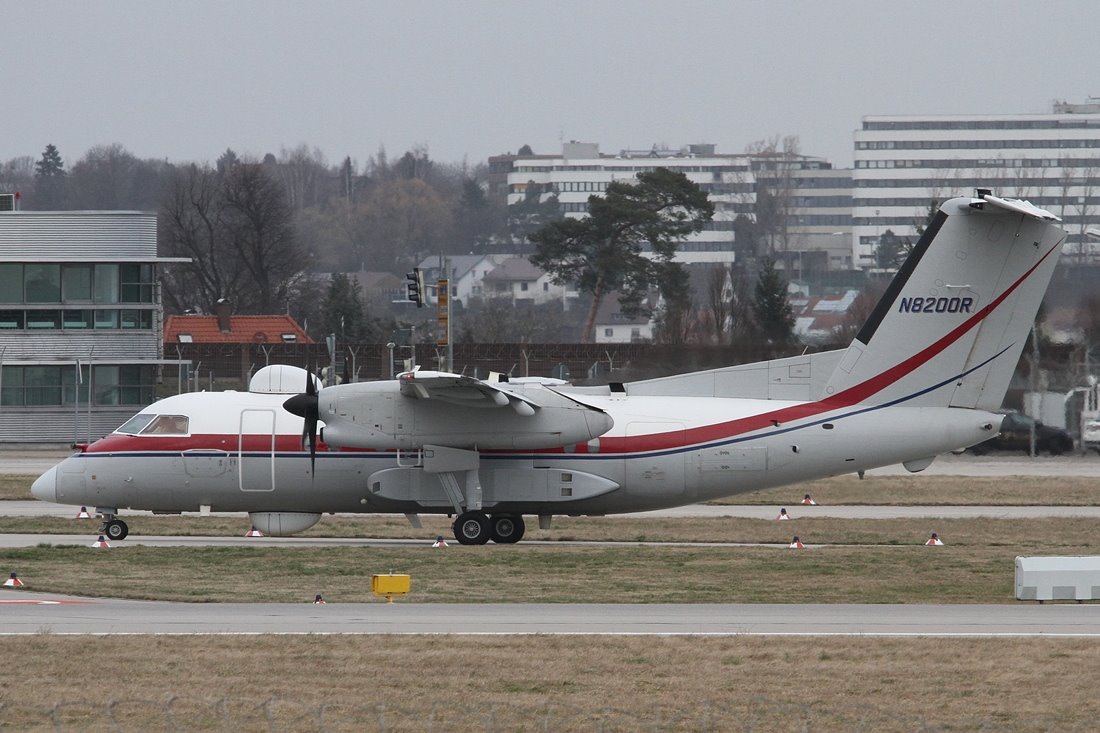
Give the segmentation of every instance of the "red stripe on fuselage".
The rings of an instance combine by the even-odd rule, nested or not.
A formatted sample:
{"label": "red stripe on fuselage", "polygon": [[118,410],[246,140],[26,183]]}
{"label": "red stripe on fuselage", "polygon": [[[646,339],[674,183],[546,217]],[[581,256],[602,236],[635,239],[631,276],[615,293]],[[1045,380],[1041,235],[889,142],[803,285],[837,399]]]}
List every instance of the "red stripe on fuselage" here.
{"label": "red stripe on fuselage", "polygon": [[[856,405],[908,375],[934,358],[979,324],[1025,281],[1060,244],[1056,244],[999,296],[953,330],[924,349],[872,378],[816,402],[808,402],[725,422],[668,432],[625,437],[600,437],[599,454],[639,453],[680,448],[739,436]],[[199,434],[188,436],[137,436],[112,434],[86,448],[88,453],[133,452],[179,452],[199,450],[223,450],[230,454],[242,451],[251,453],[271,451],[271,435],[245,435],[243,448],[239,444],[239,435],[235,434]],[[281,453],[302,452],[301,435],[276,435],[274,450]],[[564,453],[563,447],[536,451],[484,451],[488,453]],[[587,445],[578,443],[576,453],[592,453]],[[342,452],[378,452],[373,450],[342,449]],[[318,446],[318,452],[328,452],[328,447]]]}

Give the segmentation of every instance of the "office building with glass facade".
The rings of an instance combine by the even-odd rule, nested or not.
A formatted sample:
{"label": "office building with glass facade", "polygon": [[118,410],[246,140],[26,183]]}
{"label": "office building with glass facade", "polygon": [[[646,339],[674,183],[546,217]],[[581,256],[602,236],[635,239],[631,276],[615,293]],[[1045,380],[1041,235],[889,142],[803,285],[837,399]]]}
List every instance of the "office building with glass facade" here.
{"label": "office building with glass facade", "polygon": [[161,308],[156,267],[173,259],[157,258],[155,214],[138,212],[9,212],[0,213],[0,443],[73,443],[97,439],[117,427],[139,409],[154,400],[159,370],[163,364]]}

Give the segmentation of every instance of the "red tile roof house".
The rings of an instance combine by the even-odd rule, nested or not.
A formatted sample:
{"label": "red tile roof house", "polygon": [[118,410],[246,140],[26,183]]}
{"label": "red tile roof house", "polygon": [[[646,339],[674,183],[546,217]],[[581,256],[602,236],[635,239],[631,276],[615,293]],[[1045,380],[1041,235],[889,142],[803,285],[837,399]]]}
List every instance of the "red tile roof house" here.
{"label": "red tile roof house", "polygon": [[[232,315],[229,309],[223,307],[218,315],[169,315],[164,326],[164,344],[166,353],[171,353],[174,347],[178,347],[184,359],[197,346],[224,345],[238,345],[240,354],[240,377],[245,381],[253,369],[266,365],[262,354],[257,360],[256,353],[257,347],[269,348],[280,344],[311,344],[316,343],[290,315]],[[218,376],[228,376],[237,369],[227,369],[223,358],[218,366],[207,361],[206,369],[217,369]]]}

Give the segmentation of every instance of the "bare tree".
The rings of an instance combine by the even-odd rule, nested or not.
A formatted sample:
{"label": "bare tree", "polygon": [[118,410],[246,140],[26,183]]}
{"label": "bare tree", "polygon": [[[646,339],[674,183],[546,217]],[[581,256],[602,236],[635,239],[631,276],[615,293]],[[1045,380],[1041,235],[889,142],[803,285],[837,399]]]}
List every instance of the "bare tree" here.
{"label": "bare tree", "polygon": [[318,205],[324,197],[324,185],[329,176],[329,171],[323,153],[316,147],[310,150],[304,143],[290,150],[283,148],[280,153],[277,166],[278,175],[284,186],[288,203],[294,210],[299,211],[307,207]]}
{"label": "bare tree", "polygon": [[291,211],[280,183],[272,178],[262,165],[241,162],[221,174],[208,167],[189,166],[179,171],[161,208],[158,233],[162,255],[191,257],[191,263],[167,269],[163,286],[165,305],[178,313],[191,308],[210,312],[218,299],[227,298],[241,313],[268,313],[284,311],[307,267],[307,261],[294,235]]}
{"label": "bare tree", "polygon": [[35,159],[31,156],[19,156],[0,164],[0,192],[7,193],[13,193],[18,192],[26,195],[33,192],[35,181]]}
{"label": "bare tree", "polygon": [[793,194],[795,186],[794,171],[800,167],[801,156],[799,137],[791,135],[781,139],[777,136],[767,141],[761,140],[749,145],[745,151],[753,160],[756,182],[756,223],[768,242],[768,255],[781,260],[789,271],[790,223],[794,207]]}
{"label": "bare tree", "polygon": [[731,326],[733,287],[731,273],[729,267],[724,264],[718,264],[711,267],[707,276],[707,304],[710,326],[714,343],[723,344]]}

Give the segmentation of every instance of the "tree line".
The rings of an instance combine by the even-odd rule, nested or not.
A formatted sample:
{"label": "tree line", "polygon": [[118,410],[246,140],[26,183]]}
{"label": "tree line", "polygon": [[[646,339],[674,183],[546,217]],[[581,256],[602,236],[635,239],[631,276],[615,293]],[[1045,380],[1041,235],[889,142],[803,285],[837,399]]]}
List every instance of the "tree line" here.
{"label": "tree line", "polygon": [[[431,254],[520,253],[586,295],[587,310],[580,339],[591,340],[594,317],[603,299],[615,294],[627,314],[657,309],[659,343],[733,343],[755,341],[777,346],[790,344],[793,324],[784,283],[770,258],[761,257],[747,270],[714,265],[708,293],[690,292],[685,271],[671,260],[679,241],[700,229],[714,211],[704,192],[682,175],[663,169],[641,175],[635,183],[612,183],[604,195],[589,198],[589,218],[564,219],[553,191],[529,184],[523,200],[508,208],[503,195],[490,194],[487,165],[447,164],[432,160],[425,149],[409,150],[393,161],[382,148],[361,167],[349,157],[332,166],[319,151],[304,145],[254,159],[227,148],[212,165],[137,158],[120,144],[95,146],[69,167],[56,146],[48,144],[37,160],[26,155],[0,164],[0,191],[19,191],[24,210],[144,210],[158,213],[158,249],[162,256],[189,256],[192,264],[167,266],[161,271],[163,302],[168,313],[212,312],[217,301],[228,298],[238,313],[291,312],[316,334],[337,333],[348,340],[387,340],[404,325],[391,314],[367,314],[359,285],[341,273],[365,270],[401,273]],[[489,301],[467,305],[458,322],[457,336],[473,341],[560,340],[568,330],[559,306],[520,306],[504,314]],[[763,197],[768,209],[759,226],[745,217],[738,238],[775,236],[779,194]],[[641,244],[650,243],[654,257],[642,257]],[[318,272],[338,274],[323,281],[311,275]]]}

